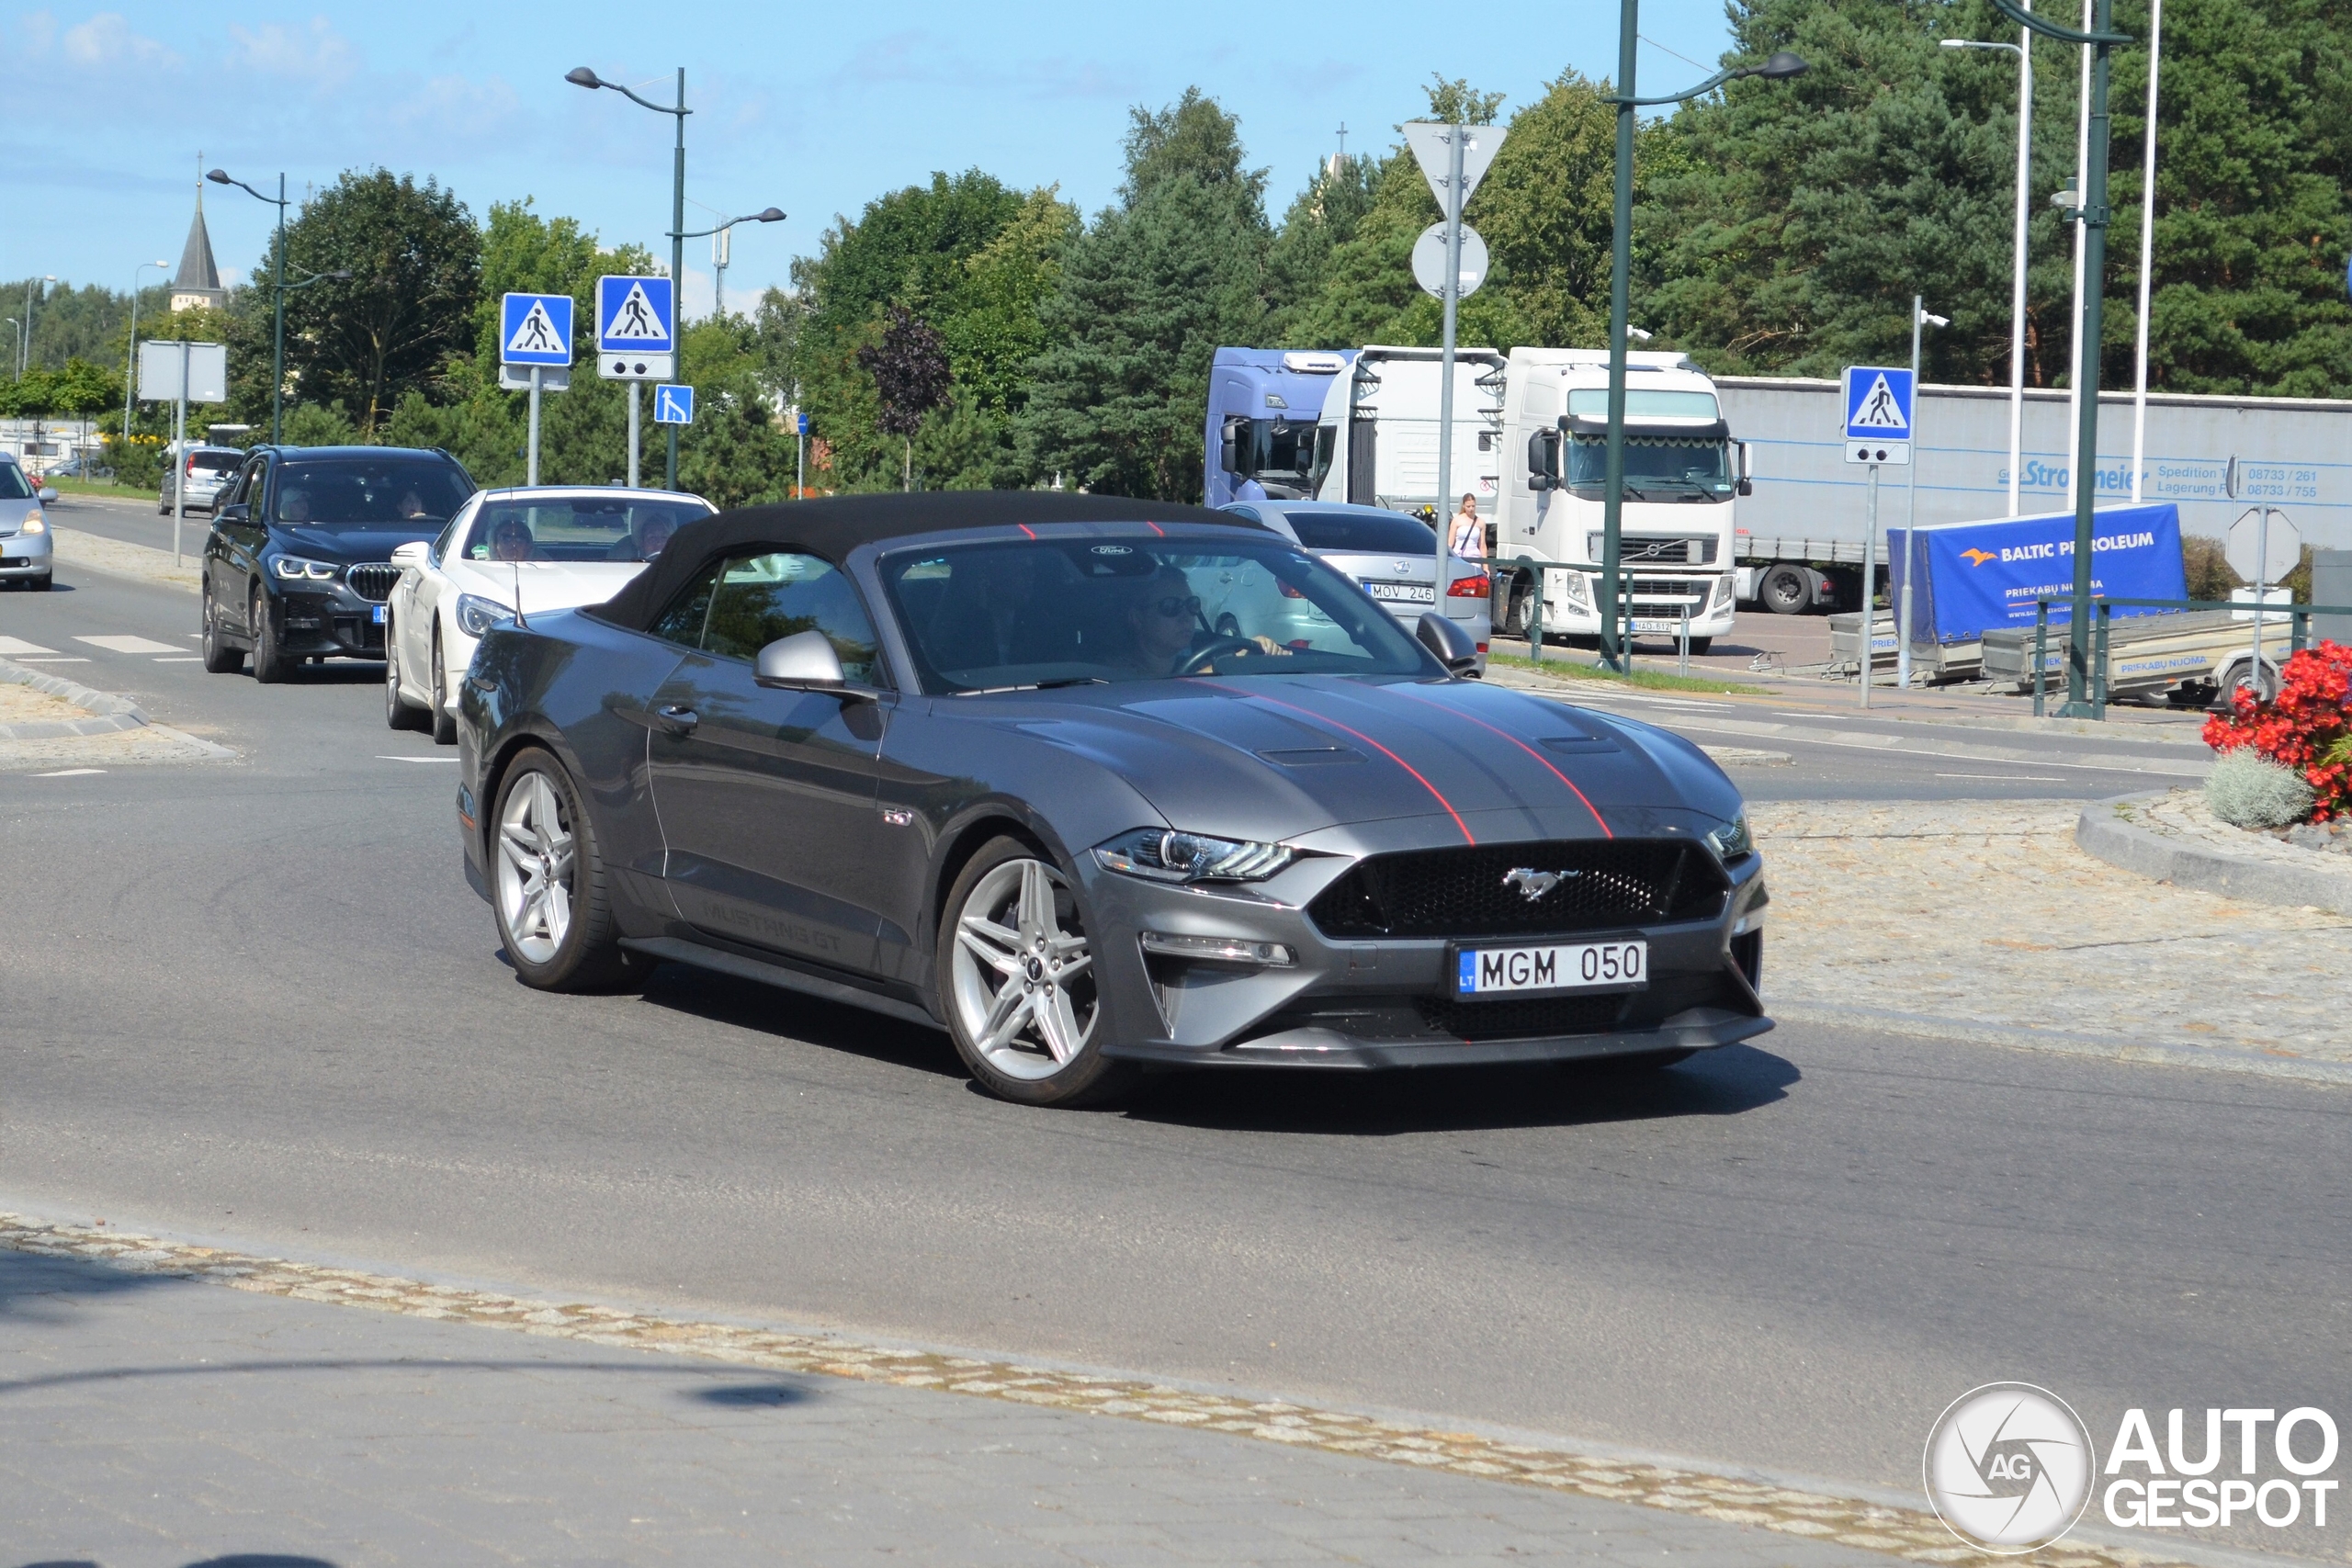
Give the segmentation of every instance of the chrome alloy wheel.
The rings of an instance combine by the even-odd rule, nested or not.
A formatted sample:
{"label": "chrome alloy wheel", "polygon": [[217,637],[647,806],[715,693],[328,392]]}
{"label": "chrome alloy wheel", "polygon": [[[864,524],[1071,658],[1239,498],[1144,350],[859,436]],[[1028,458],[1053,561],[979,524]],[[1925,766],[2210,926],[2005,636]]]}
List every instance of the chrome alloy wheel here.
{"label": "chrome alloy wheel", "polygon": [[1074,901],[1062,877],[1046,863],[1026,858],[1009,861],[986,874],[959,909],[951,981],[952,1004],[967,1036],[990,1066],[1009,1077],[1035,1080],[1054,1077],[1080,1055],[1094,1030],[1099,1011],[1088,939],[1078,926]]}
{"label": "chrome alloy wheel", "polygon": [[509,794],[499,824],[497,881],[501,920],[519,956],[539,965],[553,963],[571,930],[575,858],[573,836],[562,819],[560,798],[545,774],[536,771]]}

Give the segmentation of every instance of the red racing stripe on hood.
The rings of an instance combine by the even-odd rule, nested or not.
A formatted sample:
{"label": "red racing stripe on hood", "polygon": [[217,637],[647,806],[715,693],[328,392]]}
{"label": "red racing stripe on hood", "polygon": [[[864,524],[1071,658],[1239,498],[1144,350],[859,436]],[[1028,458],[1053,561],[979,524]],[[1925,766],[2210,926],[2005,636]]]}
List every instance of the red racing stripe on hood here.
{"label": "red racing stripe on hood", "polygon": [[1390,749],[1360,731],[1309,709],[1261,694],[1249,692],[1210,682],[1205,683],[1250,700],[1271,704],[1302,715],[1310,720],[1338,729],[1379,751],[1420,784],[1441,806],[1453,821],[1467,843],[1475,844],[1477,840],[1445,795],[1421,773]]}
{"label": "red racing stripe on hood", "polygon": [[1606,838],[1613,838],[1613,832],[1600,814],[1577,785],[1546,758],[1515,736],[1471,715],[1412,693],[1389,688],[1392,694],[1418,702],[1474,724],[1511,742],[1550,772],[1573,794],[1591,815]]}

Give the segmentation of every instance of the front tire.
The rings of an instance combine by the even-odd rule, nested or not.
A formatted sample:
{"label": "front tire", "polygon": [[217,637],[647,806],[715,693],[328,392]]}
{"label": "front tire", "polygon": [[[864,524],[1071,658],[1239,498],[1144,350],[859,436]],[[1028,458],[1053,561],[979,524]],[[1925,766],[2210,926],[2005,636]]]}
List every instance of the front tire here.
{"label": "front tire", "polygon": [[1106,1097],[1124,1084],[1127,1073],[1101,1053],[1108,1029],[1094,972],[1095,954],[1070,878],[1037,848],[1009,837],[991,840],[965,866],[948,896],[941,922],[937,965],[941,1009],[959,1054],[982,1086],[1001,1099],[1035,1106],[1070,1106]]}
{"label": "front tire", "polygon": [[400,667],[395,625],[388,615],[385,638],[386,669],[385,686],[386,721],[389,728],[395,730],[413,730],[422,727],[422,715],[407,702],[401,690]]}
{"label": "front tire", "polygon": [[53,575],[45,574],[38,578],[29,580],[28,586],[30,591],[42,592],[52,592],[54,587]]}
{"label": "front tire", "polygon": [[279,641],[264,590],[257,584],[252,589],[249,603],[249,632],[253,642],[252,674],[257,683],[277,683],[288,679],[290,666],[280,648]]}
{"label": "front tire", "polygon": [[571,993],[605,988],[624,974],[629,962],[618,944],[618,931],[594,829],[568,769],[552,754],[535,749],[521,754],[501,782],[493,820],[491,856],[493,909],[502,943],[520,979],[536,988]]}
{"label": "front tire", "polygon": [[1689,639],[1689,649],[1692,656],[1703,656],[1711,650],[1713,637],[1694,637]]}
{"label": "front tire", "polygon": [[432,684],[428,701],[431,736],[436,745],[454,745],[457,739],[455,716],[447,709],[446,702],[447,684],[441,637],[436,626],[433,641],[431,670]]}

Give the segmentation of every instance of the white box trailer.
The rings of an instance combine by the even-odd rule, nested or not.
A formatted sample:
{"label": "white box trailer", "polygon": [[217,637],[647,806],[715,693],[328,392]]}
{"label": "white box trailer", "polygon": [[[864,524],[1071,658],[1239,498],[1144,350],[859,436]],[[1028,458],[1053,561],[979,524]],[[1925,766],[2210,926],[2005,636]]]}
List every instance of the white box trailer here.
{"label": "white box trailer", "polygon": [[[1826,378],[1724,377],[1715,378],[1725,421],[1749,449],[1754,494],[1742,502],[1735,549],[1741,597],[1784,612],[1854,606],[1860,592],[1867,472],[1843,461],[1838,381]],[[2309,543],[2323,548],[2352,547],[2352,400],[2151,393],[2141,479],[2143,501],[2177,502],[2183,533],[2219,537],[2249,506],[2264,501],[2287,512]],[[1912,468],[1881,470],[1880,532],[1905,525],[1909,484],[1917,479],[1917,520],[1922,527],[2007,515],[2009,398],[2007,389],[1929,384],[1919,388]],[[2073,411],[2064,390],[2035,389],[2024,394],[2019,513],[2066,511],[2074,502],[2067,459]],[[2097,479],[2101,506],[2130,500],[2133,410],[2130,392],[2101,393]],[[2231,457],[2240,458],[2243,500],[2232,502],[2224,490]],[[1873,564],[1883,571],[1883,543]]]}
{"label": "white box trailer", "polygon": [[1504,355],[1487,348],[1456,348],[1450,496],[1439,493],[1438,478],[1442,373],[1441,349],[1373,345],[1358,350],[1350,371],[1331,377],[1317,428],[1313,493],[1318,498],[1412,513],[1429,507],[1440,520],[1452,514],[1462,493],[1477,496],[1483,511],[1492,506],[1501,471]]}

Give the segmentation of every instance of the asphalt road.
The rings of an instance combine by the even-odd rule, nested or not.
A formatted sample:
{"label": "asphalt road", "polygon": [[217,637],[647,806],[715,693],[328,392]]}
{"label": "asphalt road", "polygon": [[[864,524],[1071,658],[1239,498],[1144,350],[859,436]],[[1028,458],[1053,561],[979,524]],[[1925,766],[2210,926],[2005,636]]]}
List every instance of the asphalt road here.
{"label": "asphalt road", "polygon": [[[55,594],[0,597],[0,633],[84,662],[54,667],[243,753],[239,762],[53,778],[0,775],[0,848],[12,922],[0,1040],[0,1202],[280,1251],[1237,1383],[1314,1400],[1412,1409],[1893,1488],[1915,1488],[1920,1443],[1938,1411],[1976,1383],[2024,1378],[2062,1391],[2106,1446],[2125,1406],[2313,1404],[2352,1412],[2351,1095],[2278,1081],[1794,1026],[1634,1086],[1564,1071],[1364,1079],[1262,1074],[1161,1077],[1122,1111],[1046,1114],[975,1093],[942,1035],[733,981],[665,967],[642,997],[552,998],[522,988],[502,964],[489,913],[458,875],[448,753],[381,724],[378,666],[338,666],[277,689],[207,674],[185,654],[114,650],[81,638],[136,637],[190,649],[191,596],[67,570]],[[1852,752],[1853,765],[1933,774],[1935,759]]]}

